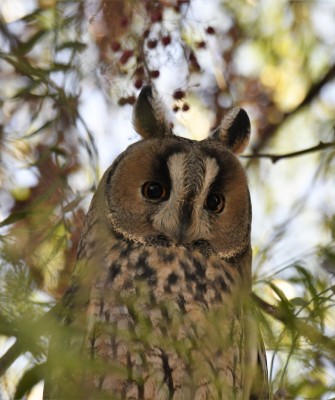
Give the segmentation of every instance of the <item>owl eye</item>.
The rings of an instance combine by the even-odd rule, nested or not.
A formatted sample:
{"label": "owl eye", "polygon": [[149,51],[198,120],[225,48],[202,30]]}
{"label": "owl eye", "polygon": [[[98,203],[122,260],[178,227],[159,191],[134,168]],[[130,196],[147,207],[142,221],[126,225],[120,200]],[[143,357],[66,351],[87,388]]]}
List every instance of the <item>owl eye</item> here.
{"label": "owl eye", "polygon": [[205,202],[205,207],[207,210],[217,214],[222,212],[224,208],[225,204],[225,200],[223,196],[221,194],[217,193],[211,193],[213,194],[209,194]]}
{"label": "owl eye", "polygon": [[146,199],[160,201],[158,200],[163,200],[167,199],[168,195],[168,191],[167,190],[161,183],[157,182],[146,182],[142,187],[142,194]]}

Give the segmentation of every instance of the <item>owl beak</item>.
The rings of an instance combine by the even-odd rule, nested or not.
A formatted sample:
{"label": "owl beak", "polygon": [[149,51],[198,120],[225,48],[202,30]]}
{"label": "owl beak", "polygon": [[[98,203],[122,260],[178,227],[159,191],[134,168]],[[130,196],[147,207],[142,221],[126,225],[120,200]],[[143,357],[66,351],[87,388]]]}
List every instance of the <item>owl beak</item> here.
{"label": "owl beak", "polygon": [[189,230],[192,219],[193,211],[193,206],[192,202],[186,201],[182,203],[182,205],[180,211],[179,224],[179,228],[177,232],[176,233],[176,237],[177,245],[179,245],[186,244],[190,239],[190,234]]}
{"label": "owl beak", "polygon": [[181,224],[176,236],[176,243],[177,245],[181,245],[186,243],[188,238],[187,229],[188,231],[188,226],[184,224]]}

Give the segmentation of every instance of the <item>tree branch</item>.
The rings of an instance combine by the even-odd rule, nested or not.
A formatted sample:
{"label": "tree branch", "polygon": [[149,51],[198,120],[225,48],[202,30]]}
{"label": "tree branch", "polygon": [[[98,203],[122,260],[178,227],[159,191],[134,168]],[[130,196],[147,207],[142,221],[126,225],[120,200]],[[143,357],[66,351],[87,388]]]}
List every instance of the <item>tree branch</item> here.
{"label": "tree branch", "polygon": [[254,149],[255,153],[265,146],[268,140],[274,136],[274,135],[284,122],[301,111],[304,107],[308,105],[317,97],[324,86],[332,80],[335,76],[335,64],[330,66],[329,70],[325,74],[320,80],[311,85],[309,89],[301,103],[297,105],[297,107],[289,112],[283,113],[282,118],[279,123],[271,124],[271,123],[266,126],[262,133],[262,136],[259,142],[256,144]]}
{"label": "tree branch", "polygon": [[20,355],[25,352],[22,348],[18,342],[15,342],[6,352],[0,359],[0,377],[2,377],[7,371],[7,370]]}
{"label": "tree branch", "polygon": [[262,158],[268,158],[270,159],[272,163],[276,163],[278,161],[282,159],[297,157],[303,155],[304,155],[329,148],[334,147],[335,149],[335,141],[333,142],[321,142],[320,140],[319,144],[310,148],[285,154],[280,154],[262,153],[256,154],[258,153],[247,155],[242,155],[241,157],[249,159]]}
{"label": "tree branch", "polygon": [[292,330],[296,330],[298,334],[304,337],[313,344],[322,347],[326,351],[330,352],[335,355],[335,341],[329,337],[325,336],[317,329],[312,325],[304,320],[286,312],[275,306],[268,303],[253,293],[252,297],[256,305],[263,311],[267,314],[279,321],[283,323],[286,327],[290,327]]}

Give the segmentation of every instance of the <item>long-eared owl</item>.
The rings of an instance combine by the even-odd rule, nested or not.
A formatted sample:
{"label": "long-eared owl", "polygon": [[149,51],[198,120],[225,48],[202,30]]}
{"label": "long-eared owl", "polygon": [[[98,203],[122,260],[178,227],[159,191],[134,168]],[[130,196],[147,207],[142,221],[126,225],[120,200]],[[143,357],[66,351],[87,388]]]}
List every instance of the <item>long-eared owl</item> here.
{"label": "long-eared owl", "polygon": [[250,120],[243,109],[234,108],[224,117],[220,126],[205,140],[197,141],[175,136],[165,116],[164,108],[154,89],[148,86],[142,89],[134,108],[134,126],[143,139],[127,148],[106,171],[93,198],[85,223],[78,251],[78,260],[71,284],[64,297],[62,316],[65,328],[52,341],[49,358],[51,373],[45,389],[45,398],[112,399],[232,399],[267,398],[265,354],[260,350],[257,326],[247,307],[251,291],[251,204],[245,172],[236,156],[249,142]]}

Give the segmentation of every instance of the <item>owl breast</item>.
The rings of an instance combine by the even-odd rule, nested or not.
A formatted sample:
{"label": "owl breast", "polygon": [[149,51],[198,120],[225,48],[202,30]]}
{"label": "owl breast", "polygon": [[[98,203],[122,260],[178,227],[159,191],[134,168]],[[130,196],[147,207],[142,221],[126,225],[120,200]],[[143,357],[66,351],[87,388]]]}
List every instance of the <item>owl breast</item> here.
{"label": "owl breast", "polygon": [[[95,281],[91,291],[88,310],[91,322],[86,339],[87,351],[98,359],[104,359],[110,367],[110,372],[95,375],[93,386],[101,393],[113,393],[121,398],[148,399],[230,399],[232,392],[241,393],[243,373],[241,369],[244,348],[238,345],[244,339],[236,290],[241,285],[241,274],[238,267],[234,268],[214,255],[207,257],[197,250],[191,251],[182,247],[153,247],[116,241],[108,247],[102,269]],[[127,376],[119,375],[114,371],[123,371]]]}

